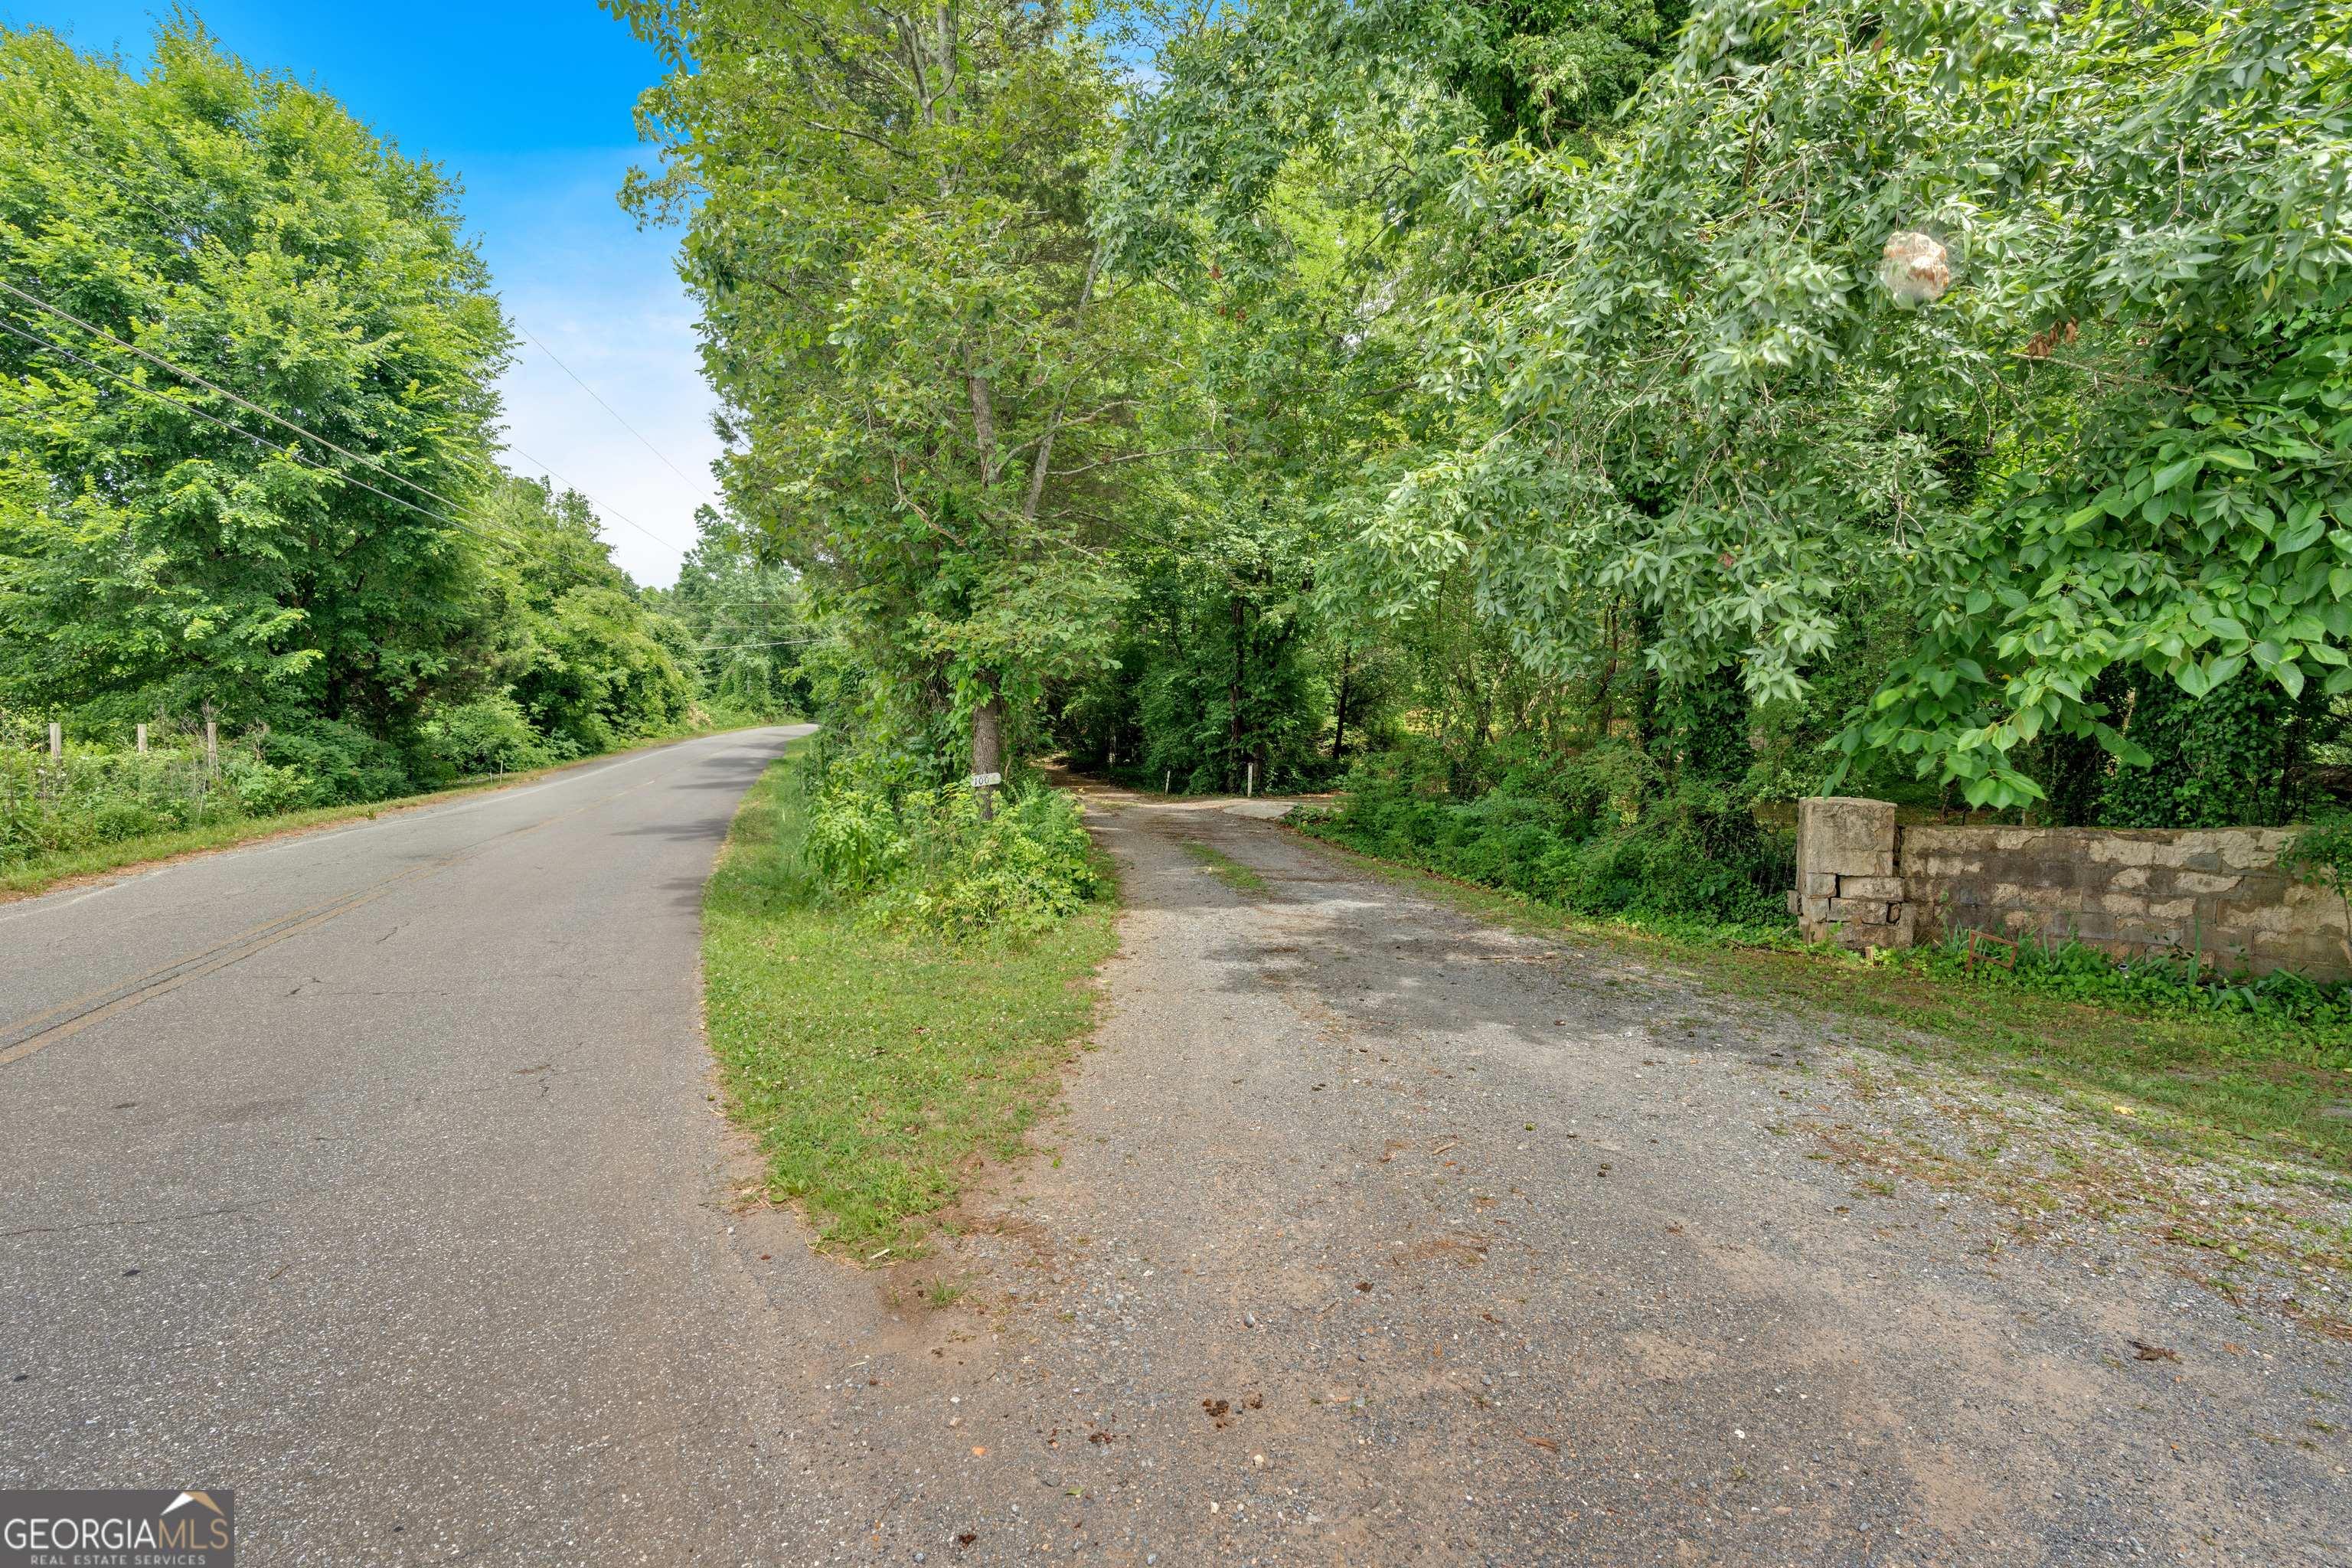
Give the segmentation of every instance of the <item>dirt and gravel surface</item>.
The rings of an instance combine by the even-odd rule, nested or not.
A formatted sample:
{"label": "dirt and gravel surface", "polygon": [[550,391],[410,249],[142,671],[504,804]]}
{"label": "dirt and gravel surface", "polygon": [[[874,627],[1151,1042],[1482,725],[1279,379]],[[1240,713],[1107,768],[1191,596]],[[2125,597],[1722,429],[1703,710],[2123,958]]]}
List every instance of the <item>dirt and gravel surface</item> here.
{"label": "dirt and gravel surface", "polygon": [[[2190,1166],[2094,1136],[2062,1107],[1907,1068],[1826,1026],[1704,991],[1690,976],[1480,924],[1225,804],[1101,798],[1090,819],[1122,865],[1129,903],[1100,1028],[1035,1156],[974,1177],[955,1236],[925,1260],[867,1269],[813,1251],[799,1218],[740,1196],[759,1165],[721,1120],[693,1008],[698,892],[740,793],[795,731],[691,741],[498,795],[219,856],[12,905],[0,919],[0,1485],[233,1488],[248,1563],[2306,1563],[2347,1558],[2344,1345],[2316,1331],[2344,1276],[2277,1250],[2287,1229],[2344,1224],[2344,1199],[2261,1163]],[[2237,1304],[2180,1277],[2111,1205],[2127,1186],[2276,1266],[2242,1274]],[[2254,1192],[2273,1237],[2223,1222]]]}
{"label": "dirt and gravel surface", "polygon": [[[1212,804],[1160,805],[1098,790],[1090,820],[1123,868],[1129,906],[1096,1049],[1075,1066],[1051,1160],[980,1172],[956,1240],[925,1261],[860,1274],[814,1256],[788,1213],[743,1213],[740,1233],[782,1317],[804,1316],[805,1376],[784,1443],[798,1493],[782,1561],[1625,1563],[2297,1563],[2352,1561],[2352,1494],[2345,1481],[2346,1346],[2277,1310],[2202,1289],[2120,1228],[2017,1205],[2034,1127],[2059,1140],[2062,1110],[1924,1075],[1825,1024],[1706,992],[1689,976],[1486,925],[1360,872],[1310,841]],[[963,1292],[938,1308],[919,1287]]]}

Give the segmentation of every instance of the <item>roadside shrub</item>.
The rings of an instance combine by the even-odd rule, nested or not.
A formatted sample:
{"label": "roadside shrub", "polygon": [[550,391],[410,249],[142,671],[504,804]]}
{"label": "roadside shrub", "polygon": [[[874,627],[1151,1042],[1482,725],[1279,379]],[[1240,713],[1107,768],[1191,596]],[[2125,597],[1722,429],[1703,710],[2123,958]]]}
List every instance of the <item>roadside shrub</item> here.
{"label": "roadside shrub", "polygon": [[273,816],[301,809],[312,804],[319,792],[315,782],[296,766],[272,763],[242,751],[224,753],[221,760],[221,779],[237,811],[253,816]]}
{"label": "roadside shrub", "polygon": [[826,792],[806,809],[802,851],[825,891],[836,897],[856,898],[887,882],[906,866],[910,847],[887,801],[862,791],[845,789]]}
{"label": "roadside shrub", "polygon": [[158,723],[155,743],[148,752],[78,742],[58,762],[48,759],[42,726],[0,714],[0,865],[13,865],[50,854],[71,853],[163,831],[279,809],[275,802],[303,784],[290,770],[272,768],[257,755],[258,735],[223,741],[216,770],[202,752],[200,728]]}
{"label": "roadside shrub", "polygon": [[1307,831],[1356,849],[1517,892],[1538,901],[1598,913],[1650,913],[1700,918],[1720,923],[1787,925],[1784,893],[1794,882],[1791,836],[1762,829],[1736,789],[1689,778],[1668,794],[1655,797],[1655,764],[1631,747],[1601,746],[1572,759],[1532,757],[1511,767],[1493,788],[1466,801],[1454,798],[1437,759],[1407,751],[1364,759],[1349,776],[1347,797],[1336,810],[1302,824]]}
{"label": "roadside shrub", "polygon": [[154,811],[134,801],[113,800],[101,805],[92,816],[92,825],[96,837],[100,842],[112,843],[154,832],[162,824],[162,818]]}
{"label": "roadside shrub", "polygon": [[874,931],[906,925],[961,942],[992,934],[1031,935],[1054,927],[1103,890],[1103,879],[1074,801],[1058,792],[1034,785],[1002,792],[993,821],[981,822],[972,791],[962,785],[901,791],[895,805],[883,794],[844,785],[811,791],[805,777],[783,804],[788,836],[797,826],[797,863],[804,868],[811,896],[856,907],[859,926]]}
{"label": "roadside shrub", "polygon": [[[2304,1030],[2352,1027],[2352,983],[2318,984],[2290,969],[2256,976],[2241,966],[2224,968],[2210,960],[2155,955],[2123,963],[2080,941],[2021,942],[2013,967],[1967,959],[1967,931],[1958,930],[1906,955],[1907,963],[1937,979],[2027,991],[2095,1006],[2126,1007],[2172,1017],[2224,1013],[2258,1024]],[[2352,1054],[2338,1045],[2331,1060]]]}
{"label": "roadside shrub", "polygon": [[438,711],[418,727],[420,748],[458,776],[523,770],[550,764],[557,758],[508,689]]}
{"label": "roadside shrub", "polygon": [[307,807],[371,802],[413,792],[415,786],[405,760],[396,748],[348,723],[303,715],[283,728],[270,728],[257,742],[262,761],[296,770],[308,781],[300,805]]}

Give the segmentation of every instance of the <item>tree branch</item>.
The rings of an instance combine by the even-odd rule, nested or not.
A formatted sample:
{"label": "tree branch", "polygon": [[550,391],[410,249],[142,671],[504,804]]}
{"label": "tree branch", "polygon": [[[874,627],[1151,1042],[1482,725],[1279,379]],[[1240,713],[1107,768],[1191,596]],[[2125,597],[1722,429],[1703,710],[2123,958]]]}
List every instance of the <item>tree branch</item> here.
{"label": "tree branch", "polygon": [[1190,453],[1222,452],[1223,447],[1214,445],[1196,445],[1120,456],[1103,459],[1066,470],[1055,470],[1053,477],[1069,477],[1101,468]]}
{"label": "tree branch", "polygon": [[916,161],[916,155],[869,133],[851,128],[832,126],[802,118],[799,122],[813,129],[836,135],[853,137],[870,142],[895,155],[910,162]]}
{"label": "tree branch", "polygon": [[[1042,437],[1023,512],[1024,524],[1034,521],[1049,470],[1051,454],[1067,401],[1068,391],[1066,387],[1063,398],[1057,403],[1055,416]],[[1102,254],[1101,243],[1097,242],[1090,255],[1080,295],[1073,311],[1072,325],[1074,338],[1091,298],[1098,273]]]}

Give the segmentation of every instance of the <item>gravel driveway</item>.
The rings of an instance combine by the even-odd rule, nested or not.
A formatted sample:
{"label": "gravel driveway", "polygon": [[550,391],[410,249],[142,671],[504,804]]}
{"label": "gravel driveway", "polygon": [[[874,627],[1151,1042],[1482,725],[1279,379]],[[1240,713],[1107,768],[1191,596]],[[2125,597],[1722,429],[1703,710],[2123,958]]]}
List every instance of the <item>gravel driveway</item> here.
{"label": "gravel driveway", "polygon": [[[1701,992],[1690,978],[1487,926],[1360,874],[1284,829],[1213,807],[1100,796],[1089,820],[1123,867],[1129,907],[1096,1049],[1072,1069],[1054,1159],[979,1173],[956,1239],[928,1261],[864,1275],[813,1257],[789,1214],[741,1214],[734,1240],[782,1320],[805,1324],[804,1422],[776,1433],[794,1479],[785,1561],[1552,1563],[2305,1563],[2352,1561],[2344,1345],[2195,1286],[2129,1241],[2016,1240],[2012,1212],[1899,1159],[1840,1163],[1910,1112],[1885,1059],[1836,1030]],[[1238,891],[1191,844],[1256,870],[1264,889]],[[935,1308],[916,1289],[942,1281],[963,1295]]]}

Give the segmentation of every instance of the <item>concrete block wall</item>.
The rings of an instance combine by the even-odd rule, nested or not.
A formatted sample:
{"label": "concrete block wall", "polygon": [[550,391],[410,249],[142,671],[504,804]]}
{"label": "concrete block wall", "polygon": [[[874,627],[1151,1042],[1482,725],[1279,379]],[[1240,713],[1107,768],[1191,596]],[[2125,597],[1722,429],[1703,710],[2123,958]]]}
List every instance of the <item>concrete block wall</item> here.
{"label": "concrete block wall", "polygon": [[1920,827],[1901,829],[1898,852],[1907,897],[1919,910],[1918,940],[1936,940],[1948,930],[1972,928],[2012,938],[2078,939],[2121,959],[2197,951],[2205,963],[2263,973],[2288,966],[2322,981],[2352,977],[2352,940],[2342,899],[2323,888],[2299,884],[2274,867],[2295,828],[2150,829]]}
{"label": "concrete block wall", "polygon": [[1897,826],[1891,803],[1826,796],[1800,803],[1797,889],[1789,897],[1806,940],[1898,947],[1939,940],[1955,930],[1974,929],[2015,940],[2075,938],[2122,960],[2196,951],[2205,963],[2261,973],[2293,967],[2317,980],[2352,979],[2352,934],[2342,899],[2323,888],[2296,883],[2274,866],[2295,828],[2176,830]]}

